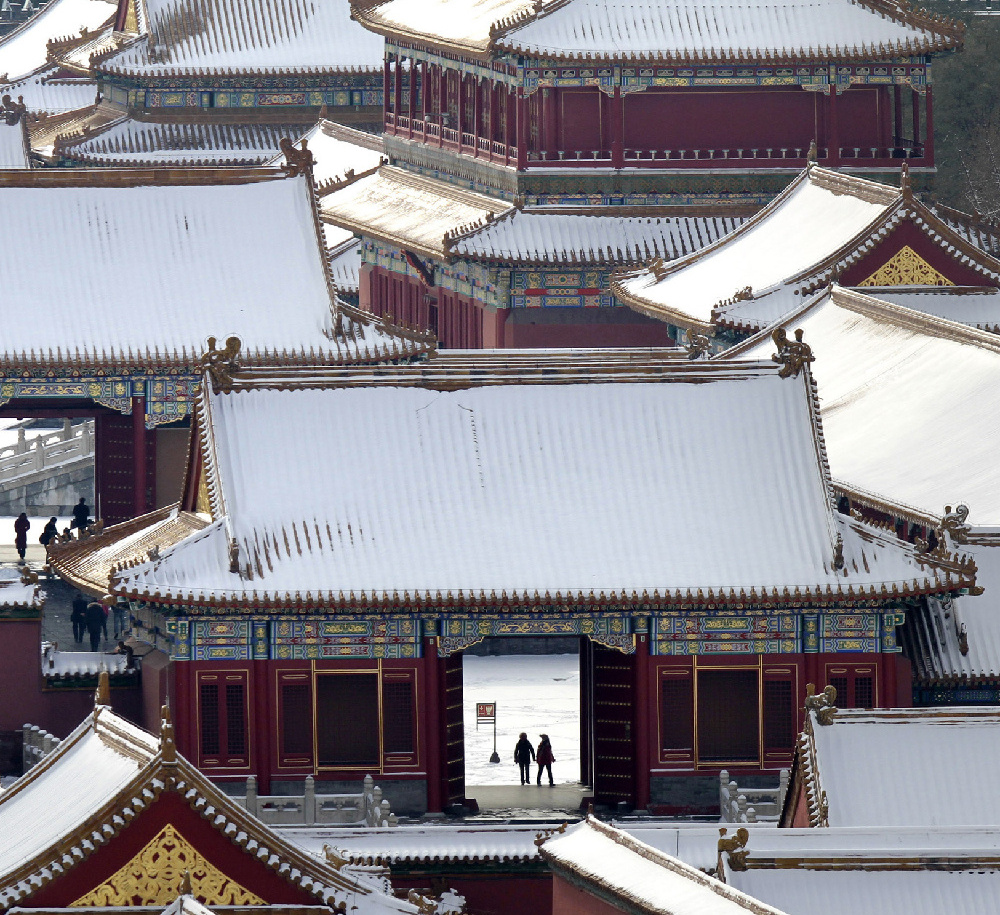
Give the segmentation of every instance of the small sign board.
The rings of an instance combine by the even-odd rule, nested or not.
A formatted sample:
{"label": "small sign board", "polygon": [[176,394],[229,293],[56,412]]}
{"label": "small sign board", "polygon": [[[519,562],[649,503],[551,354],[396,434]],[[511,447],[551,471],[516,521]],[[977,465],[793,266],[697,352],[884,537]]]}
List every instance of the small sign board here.
{"label": "small sign board", "polygon": [[476,707],[477,713],[477,730],[480,723],[495,723],[496,717],[496,702],[479,702]]}

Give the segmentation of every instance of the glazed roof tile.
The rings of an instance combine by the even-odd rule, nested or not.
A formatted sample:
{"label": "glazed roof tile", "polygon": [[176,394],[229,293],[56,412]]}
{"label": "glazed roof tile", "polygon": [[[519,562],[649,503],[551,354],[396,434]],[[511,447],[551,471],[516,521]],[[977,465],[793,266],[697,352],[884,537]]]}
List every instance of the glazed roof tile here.
{"label": "glazed roof tile", "polygon": [[583,262],[597,264],[633,265],[645,263],[657,257],[668,260],[684,256],[719,239],[742,224],[746,217],[739,215],[682,216],[662,215],[616,215],[612,213],[565,213],[528,210],[515,210],[455,241],[452,247],[454,254],[475,259],[521,263]]}
{"label": "glazed roof tile", "polygon": [[[14,82],[3,86],[2,91],[16,99],[20,97],[31,114],[50,115],[76,111],[93,105],[97,92],[97,83],[88,78],[80,77],[68,78],[61,74],[59,68],[53,65],[44,67]],[[33,132],[36,125],[32,125]]]}
{"label": "glazed roof tile", "polygon": [[349,72],[380,73],[383,59],[383,41],[351,20],[347,0],[203,0],[196,11],[187,0],[144,0],[148,39],[105,59],[100,65],[101,71],[132,76],[238,73],[332,73]]}
{"label": "glazed roof tile", "polygon": [[[384,162],[382,137],[325,120],[320,121],[303,136],[314,157],[313,177],[320,195],[344,180],[349,173],[359,175],[375,168]],[[285,161],[283,154],[271,164],[280,164]]]}
{"label": "glazed roof tile", "polygon": [[382,34],[476,54],[507,52],[538,58],[691,61],[827,60],[854,57],[881,59],[954,47],[962,42],[962,29],[891,2],[852,3],[847,0],[782,0],[778,3],[690,0],[665,5],[657,0],[566,0],[535,4],[521,0],[387,0],[378,4],[356,2],[354,16]]}
{"label": "glazed roof tile", "polygon": [[[427,351],[431,342],[412,334],[405,338],[386,328],[385,322],[337,306],[309,182],[305,177],[283,178],[275,170],[237,171],[227,178],[219,168],[159,176],[138,170],[71,171],[35,170],[26,186],[0,186],[0,231],[6,237],[47,238],[48,244],[31,247],[10,263],[5,275],[5,309],[2,358],[10,365],[197,365],[209,336],[239,335],[243,345],[241,357],[250,362],[295,361],[297,354],[314,362],[357,362]],[[39,277],[45,277],[51,321],[39,322],[35,314]],[[83,299],[89,307],[75,307]]]}
{"label": "glazed roof tile", "polygon": [[6,74],[6,82],[16,81],[44,67],[48,62],[48,43],[79,34],[82,27],[92,31],[101,29],[114,17],[116,6],[115,0],[50,0],[43,9],[0,41],[0,74]]}
{"label": "glazed roof tile", "polygon": [[333,281],[339,293],[358,293],[360,286],[360,269],[362,261],[360,250],[360,240],[351,235],[349,238],[330,250],[330,261]]}
{"label": "glazed roof tile", "polygon": [[[834,287],[833,291],[815,296],[780,322],[788,330],[801,329],[817,360],[811,368],[818,384],[825,438],[833,477],[841,485],[855,493],[872,495],[938,520],[946,504],[966,503],[970,509],[969,523],[976,527],[1000,527],[1000,465],[994,458],[1000,446],[1000,411],[996,405],[1000,386],[1000,341],[995,335],[896,306],[857,292]],[[762,334],[724,353],[721,359],[763,358],[775,349],[770,336]],[[933,456],[928,456],[923,443],[934,441]]]}
{"label": "glazed roof tile", "polygon": [[839,709],[829,725],[819,724],[814,711],[800,740],[799,757],[810,804],[825,792],[830,826],[889,827],[961,827],[994,826],[1000,821],[1000,801],[990,792],[981,790],[982,784],[989,784],[1000,738],[1000,711],[993,707],[933,708],[879,710]]}
{"label": "glazed roof tile", "polygon": [[45,602],[46,594],[37,583],[29,584],[22,583],[20,569],[12,567],[0,567],[0,608],[18,608],[39,607]]}
{"label": "glazed roof tile", "polygon": [[29,168],[28,149],[26,141],[26,125],[19,123],[15,125],[8,125],[0,120],[0,169],[22,169]]}
{"label": "glazed roof tile", "polygon": [[240,165],[260,165],[277,156],[280,139],[298,137],[305,129],[305,125],[207,123],[143,122],[124,117],[100,131],[79,139],[68,139],[59,145],[63,157],[87,165],[118,167],[149,164],[165,166]]}
{"label": "glazed roof tile", "polygon": [[[807,380],[780,378],[772,364],[728,365],[648,358],[647,365],[609,362],[585,371],[538,354],[532,363],[495,367],[458,353],[459,369],[426,379],[427,365],[321,374],[274,369],[237,384],[231,394],[204,393],[200,434],[214,523],[158,556],[119,573],[114,591],[132,596],[158,593],[163,602],[334,606],[391,604],[406,591],[408,604],[444,605],[453,599],[493,606],[503,593],[524,604],[601,602],[600,593],[667,604],[740,598],[740,589],[776,601],[807,593],[819,600],[949,589],[968,574],[921,569],[909,547],[833,512]],[[834,568],[835,543],[842,538],[845,566]],[[230,542],[238,544],[239,571],[230,572]],[[444,496],[433,482],[443,475],[452,481]],[[297,460],[289,462],[286,442],[295,439]],[[272,471],[277,461],[287,469],[276,479]],[[768,536],[747,538],[748,526]],[[657,494],[670,493],[670,512]],[[333,479],[324,468],[341,468]]]}
{"label": "glazed roof tile", "polygon": [[375,173],[355,181],[326,195],[321,202],[322,219],[362,236],[379,238],[426,256],[443,258],[447,256],[451,236],[467,232],[475,225],[483,225],[494,216],[513,208],[506,201],[459,189],[441,181],[417,176],[396,167],[383,166]]}
{"label": "glazed roof tile", "polygon": [[902,201],[900,190],[814,167],[801,174],[781,195],[754,217],[727,236],[691,256],[668,264],[660,272],[651,268],[615,281],[612,289],[632,308],[675,324],[709,328],[716,309],[749,290],[758,297],[783,284],[789,278],[810,271],[885,216],[891,207]]}
{"label": "glazed roof tile", "polygon": [[610,895],[618,908],[628,912],[657,913],[664,915],[734,915],[751,912],[761,915],[780,915],[779,911],[677,859],[655,849],[619,829],[589,817],[544,840],[539,850],[558,876],[568,876],[574,887],[604,900]]}

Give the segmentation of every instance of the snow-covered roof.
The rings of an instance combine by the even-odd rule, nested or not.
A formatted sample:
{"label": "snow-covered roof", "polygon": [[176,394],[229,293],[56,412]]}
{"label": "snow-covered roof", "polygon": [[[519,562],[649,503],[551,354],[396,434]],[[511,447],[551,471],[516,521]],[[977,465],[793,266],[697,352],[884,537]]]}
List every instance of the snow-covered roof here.
{"label": "snow-covered roof", "polygon": [[25,124],[20,122],[14,125],[8,125],[0,120],[0,169],[24,169],[30,167],[26,142]]}
{"label": "snow-covered roof", "polygon": [[1000,331],[1000,289],[989,287],[973,287],[951,286],[936,287],[925,286],[921,287],[888,287],[866,288],[859,290],[903,307],[996,333]]}
{"label": "snow-covered roof", "polygon": [[351,20],[349,4],[344,0],[205,0],[195,8],[186,0],[143,0],[149,41],[138,42],[99,63],[100,72],[137,76],[220,74],[309,74],[355,72],[382,72],[383,41]]}
{"label": "snow-covered roof", "polygon": [[441,181],[416,175],[396,167],[382,166],[376,173],[359,179],[326,195],[321,202],[321,214],[323,219],[361,236],[378,238],[426,256],[441,258],[447,256],[453,235],[467,232],[475,225],[485,225],[497,215],[513,208],[505,201],[458,188]]}
{"label": "snow-covered roof", "polygon": [[100,533],[84,540],[74,540],[50,546],[48,556],[49,563],[59,576],[73,586],[95,597],[101,597],[108,593],[111,571],[119,564],[136,556],[146,556],[178,543],[192,533],[203,529],[208,523],[207,517],[191,512],[182,512],[175,504],[107,528]]}
{"label": "snow-covered roof", "polygon": [[101,652],[69,651],[59,651],[51,642],[41,642],[41,674],[47,680],[52,680],[97,677],[103,669],[114,675],[125,674],[138,675],[136,670],[126,671],[126,656]]}
{"label": "snow-covered roof", "polygon": [[623,277],[612,284],[616,295],[636,310],[684,326],[711,327],[714,311],[724,303],[751,294],[759,296],[823,262],[882,217],[903,198],[898,189],[815,167],[805,170],[776,200],[733,232],[691,256]]}
{"label": "snow-covered roof", "polygon": [[[10,84],[2,86],[2,94],[9,94],[14,99],[22,99],[29,112],[36,115],[56,115],[78,110],[93,105],[97,92],[96,82],[86,77],[66,76],[57,65],[44,67]],[[36,130],[33,123],[30,130]]]}
{"label": "snow-covered roof", "polygon": [[164,793],[175,793],[195,811],[211,811],[210,827],[231,840],[237,856],[246,855],[246,865],[258,858],[319,904],[340,909],[357,905],[357,915],[417,915],[417,907],[379,892],[372,883],[338,870],[284,839],[224,794],[176,751],[172,725],[165,719],[159,739],[116,715],[105,705],[98,705],[67,738],[0,795],[0,908],[31,904],[33,895],[82,865],[84,869],[93,855],[116,838]]}
{"label": "snow-covered roof", "polygon": [[[319,194],[323,194],[338,182],[374,169],[384,161],[382,137],[322,119],[303,136],[314,158],[313,177]],[[282,165],[285,160],[283,153],[269,164]]]}
{"label": "snow-covered roof", "polygon": [[3,565],[0,569],[0,613],[14,609],[35,608],[42,606],[46,596],[37,582],[33,583],[26,583],[22,580],[21,569]]}
{"label": "snow-covered roof", "polygon": [[[276,170],[222,172],[218,169],[176,171],[150,176],[148,172],[73,169],[62,172],[33,170],[18,187],[12,180],[0,189],[0,237],[46,239],[46,243],[24,247],[5,269],[2,358],[14,365],[197,364],[209,337],[238,336],[242,342],[241,357],[251,362],[283,361],[306,352],[312,362],[363,361],[428,350],[431,341],[413,333],[403,339],[376,319],[337,307],[309,180],[304,176],[282,179]],[[42,289],[48,302],[45,322],[37,321],[37,301]]]}
{"label": "snow-covered roof", "polygon": [[478,862],[521,862],[538,859],[538,851],[534,841],[538,833],[538,826],[477,825],[464,822],[457,826],[445,823],[440,825],[400,826],[390,830],[382,829],[291,828],[278,831],[293,843],[314,854],[322,856],[324,847],[328,845],[353,864],[370,865],[392,865],[409,863]]}
{"label": "snow-covered roof", "polygon": [[150,164],[163,166],[240,165],[258,165],[272,160],[279,151],[279,141],[283,138],[295,138],[303,132],[304,125],[258,124],[236,124],[213,122],[141,122],[128,117],[122,118],[98,132],[76,139],[70,139],[60,144],[61,157],[87,165],[119,167]]}
{"label": "snow-covered roof", "polygon": [[887,912],[904,912],[908,915],[980,915],[995,910],[1000,888],[1000,868],[959,870],[905,867],[889,870],[879,867],[846,868],[835,866],[812,868],[752,868],[727,874],[727,883],[737,889],[792,915],[841,915],[847,911],[857,915],[880,915]]}
{"label": "snow-covered roof", "polygon": [[778,911],[702,872],[637,840],[624,831],[605,824],[590,816],[585,820],[553,834],[540,845],[540,853],[553,869],[557,877],[567,877],[575,888],[607,900],[610,895],[616,907],[628,912],[659,913],[666,915],[734,915],[746,912],[769,915]]}
{"label": "snow-covered roof", "polygon": [[657,257],[668,260],[684,256],[717,240],[741,225],[746,217],[739,215],[647,215],[635,213],[615,215],[613,210],[572,213],[530,210],[514,210],[454,241],[452,251],[457,255],[479,260],[537,263],[580,262],[598,264],[633,265],[647,262]]}
{"label": "snow-covered roof", "polygon": [[67,138],[81,137],[86,133],[100,130],[109,124],[119,121],[124,115],[121,109],[103,100],[97,103],[51,115],[39,117],[29,125],[29,136],[32,152],[51,163],[57,162],[59,157],[58,146]]}
{"label": "snow-covered roof", "polygon": [[79,34],[83,28],[92,31],[100,29],[114,17],[117,3],[112,0],[50,0],[42,10],[0,40],[0,74],[6,74],[5,82],[12,82],[34,72],[48,63],[48,43]]}
{"label": "snow-covered roof", "polygon": [[[859,292],[836,287],[815,297],[781,321],[786,330],[801,329],[816,358],[811,367],[819,389],[823,425],[832,474],[838,484],[862,496],[870,495],[939,519],[946,504],[964,503],[970,508],[969,524],[980,527],[1000,527],[1000,463],[995,459],[1000,445],[1000,338],[991,334],[884,302]],[[765,358],[774,349],[771,337],[763,333],[722,354],[721,359]]]}
{"label": "snow-covered roof", "polygon": [[802,785],[812,825],[879,827],[996,826],[1000,821],[1000,797],[982,786],[992,784],[995,758],[1000,750],[1000,709],[993,707],[942,707],[883,710],[838,709],[828,724],[821,723],[822,712],[808,711],[806,728],[800,736],[792,789],[794,795],[796,780]]}
{"label": "snow-covered roof", "polygon": [[974,557],[977,565],[977,586],[985,589],[982,595],[965,595],[950,602],[929,598],[923,603],[907,610],[905,626],[899,632],[904,651],[914,667],[914,680],[922,685],[955,684],[978,680],[995,681],[1000,675],[1000,549],[996,542],[967,544],[964,548]]}
{"label": "snow-covered roof", "polygon": [[[247,373],[228,394],[215,394],[204,384],[199,434],[214,521],[200,533],[118,575],[114,591],[134,596],[156,594],[165,602],[345,606],[357,601],[392,606],[405,591],[407,605],[446,606],[459,599],[489,606],[511,593],[525,603],[632,601],[670,605],[752,599],[767,602],[807,599],[838,602],[917,591],[948,591],[970,581],[971,566],[922,567],[908,546],[834,512],[807,378],[781,378],[772,362],[731,365],[652,360],[646,365],[551,362],[542,354],[518,367],[502,362],[473,362],[428,378],[430,363],[365,371]],[[836,543],[843,541],[844,566],[835,568]],[[231,572],[231,543],[239,554],[238,572]],[[434,483],[444,476],[451,482],[444,492]]]}
{"label": "snow-covered roof", "polygon": [[[362,261],[360,250],[360,240],[350,234],[347,239],[341,242],[336,247],[330,248],[330,263],[333,276],[333,281],[339,293],[358,293],[360,285],[360,269]],[[325,226],[329,229],[335,227]]]}
{"label": "snow-covered roof", "polygon": [[673,62],[747,60],[768,61],[851,59],[878,59],[944,49],[961,45],[963,29],[890,2],[851,3],[846,0],[784,0],[776,4],[690,0],[667,4],[654,0],[633,2],[597,0],[552,0],[535,4],[524,0],[431,0],[386,0],[372,4],[353,0],[355,18],[384,35],[478,55],[507,52],[538,58],[642,60]]}

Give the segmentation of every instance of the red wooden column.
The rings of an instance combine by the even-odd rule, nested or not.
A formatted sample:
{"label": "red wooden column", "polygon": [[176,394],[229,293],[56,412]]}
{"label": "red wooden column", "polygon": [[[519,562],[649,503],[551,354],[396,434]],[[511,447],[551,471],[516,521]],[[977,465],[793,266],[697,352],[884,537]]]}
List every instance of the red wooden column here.
{"label": "red wooden column", "polygon": [[398,54],[395,59],[395,64],[393,84],[393,108],[395,124],[398,129],[398,122],[401,111],[402,89],[402,57]]}
{"label": "red wooden column", "polygon": [[828,164],[834,166],[840,163],[840,141],[838,120],[837,101],[838,97],[835,85],[831,85],[830,90],[828,108],[828,135],[827,139],[828,151]]}
{"label": "red wooden column", "polygon": [[616,86],[612,97],[611,142],[612,166],[615,170],[624,168],[624,148],[623,144],[624,114],[623,99],[620,86]]}
{"label": "red wooden column", "polygon": [[431,69],[429,64],[426,60],[421,62],[421,74],[420,83],[421,89],[420,93],[421,101],[421,116],[426,124],[427,115],[430,110],[431,99],[430,84],[430,77]]}
{"label": "red wooden column", "polygon": [[391,107],[390,88],[390,70],[391,66],[390,55],[387,53],[384,60],[383,75],[383,101],[384,121],[387,128],[389,124],[389,120],[388,116]]}
{"label": "red wooden column", "polygon": [[913,89],[912,98],[912,138],[915,145],[920,145],[921,118],[920,115],[920,95]]}
{"label": "red wooden column", "polygon": [[437,813],[442,812],[445,794],[443,788],[446,778],[442,763],[442,747],[444,740],[445,721],[444,710],[442,702],[441,663],[438,655],[436,629],[423,639],[424,669],[424,693],[422,705],[426,748],[427,798],[428,812]]}
{"label": "red wooden column", "polygon": [[497,135],[499,108],[498,100],[499,96],[498,88],[495,83],[491,81],[488,85],[487,90],[490,94],[490,103],[488,107],[488,123],[486,128],[488,136],[488,142],[489,154],[492,159],[493,152],[493,143]]}
{"label": "red wooden column", "polygon": [[898,84],[893,84],[893,103],[894,127],[893,146],[899,146],[903,128],[902,109],[902,101],[901,86]]}
{"label": "red wooden column", "polygon": [[[277,764],[277,754],[274,749],[277,745],[277,733],[279,725],[278,692],[272,685],[270,666],[267,660],[257,659],[252,661],[248,689],[249,725],[256,759],[251,760],[252,771],[256,773],[259,794],[271,794],[270,781]],[[250,622],[251,630],[254,624]]]}
{"label": "red wooden column", "polygon": [[409,91],[408,114],[409,123],[408,132],[408,136],[411,140],[413,136],[413,125],[415,113],[415,105],[417,82],[417,69],[415,61],[410,60],[409,73]]}
{"label": "red wooden column", "polygon": [[926,135],[924,147],[924,157],[928,165],[934,165],[934,138],[933,115],[932,87],[928,85],[925,92],[925,131]]}
{"label": "red wooden column", "polygon": [[443,130],[448,109],[448,96],[447,73],[442,63],[439,67],[439,78],[438,82],[440,119],[439,120],[439,126],[438,147],[443,146]]}
{"label": "red wooden column", "polygon": [[634,718],[635,736],[634,772],[635,806],[640,809],[647,808],[650,798],[650,774],[651,762],[654,758],[650,741],[651,725],[650,718],[656,708],[656,701],[650,702],[650,651],[648,631],[642,631],[635,634],[636,646],[634,658],[635,690]]}
{"label": "red wooden column", "polygon": [[518,88],[516,99],[516,126],[517,170],[526,170],[527,164],[527,148],[529,140],[528,117],[528,99],[524,96],[522,88]]}
{"label": "red wooden column", "polygon": [[466,116],[466,105],[467,85],[466,75],[460,71],[458,73],[458,93],[457,116],[458,147],[460,153],[463,146],[463,135],[467,130],[468,126]]}
{"label": "red wooden column", "polygon": [[135,516],[145,514],[147,510],[146,492],[147,488],[147,466],[148,462],[146,429],[145,422],[145,412],[146,400],[144,396],[132,396],[133,477],[133,500],[132,511]]}

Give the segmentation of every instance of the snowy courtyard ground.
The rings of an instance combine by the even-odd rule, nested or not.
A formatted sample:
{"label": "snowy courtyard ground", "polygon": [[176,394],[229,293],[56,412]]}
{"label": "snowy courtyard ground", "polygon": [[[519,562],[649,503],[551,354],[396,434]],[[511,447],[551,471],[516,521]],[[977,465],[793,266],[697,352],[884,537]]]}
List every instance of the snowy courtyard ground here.
{"label": "snowy courtyard ground", "polygon": [[[580,693],[579,656],[574,654],[548,655],[465,656],[463,660],[467,792],[472,795],[472,786],[510,785],[519,786],[518,770],[513,760],[513,751],[520,731],[526,731],[533,746],[537,747],[540,732],[549,735],[556,761],[552,766],[556,784],[578,783],[580,778]],[[493,727],[485,724],[476,727],[476,705],[480,702],[497,702],[497,751],[502,759],[498,765],[488,762],[493,750]]]}

